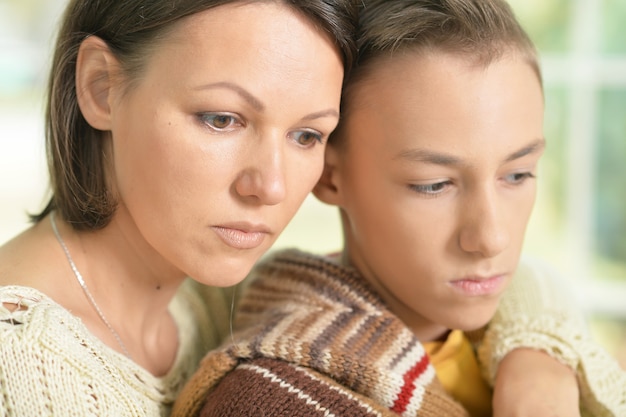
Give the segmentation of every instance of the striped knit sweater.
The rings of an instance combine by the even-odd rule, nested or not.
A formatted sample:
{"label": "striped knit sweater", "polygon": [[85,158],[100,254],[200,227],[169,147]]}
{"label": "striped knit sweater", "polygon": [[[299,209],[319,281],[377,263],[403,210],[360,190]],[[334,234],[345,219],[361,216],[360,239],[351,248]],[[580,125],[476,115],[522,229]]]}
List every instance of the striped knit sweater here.
{"label": "striped knit sweater", "polygon": [[[466,411],[444,392],[421,344],[401,321],[386,308],[380,299],[353,270],[330,263],[326,260],[294,251],[277,254],[270,262],[260,264],[255,273],[264,279],[253,281],[239,306],[235,332],[223,349],[209,354],[177,402],[173,416],[190,416],[202,411],[201,416],[397,416],[467,416]],[[201,404],[206,400],[204,409],[200,410]]]}
{"label": "striped knit sweater", "polygon": [[[443,391],[420,343],[396,316],[387,309],[379,297],[354,270],[330,262],[325,258],[288,249],[274,254],[255,268],[253,278],[240,302],[232,336],[221,348],[208,354],[175,403],[172,417],[209,416],[409,416],[420,417],[443,416],[467,416],[467,412]],[[581,393],[581,412],[583,416],[610,417],[626,417],[626,372],[586,333],[575,308],[553,287],[556,276],[547,266],[525,258],[486,332],[475,332],[480,362],[489,383],[493,384],[499,361],[510,351],[521,346],[543,350],[576,371]]]}

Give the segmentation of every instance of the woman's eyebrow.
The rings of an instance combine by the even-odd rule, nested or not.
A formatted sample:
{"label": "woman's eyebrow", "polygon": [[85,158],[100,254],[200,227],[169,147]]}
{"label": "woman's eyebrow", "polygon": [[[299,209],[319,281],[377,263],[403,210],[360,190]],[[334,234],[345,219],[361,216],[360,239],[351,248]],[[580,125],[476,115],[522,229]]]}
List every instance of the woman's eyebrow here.
{"label": "woman's eyebrow", "polygon": [[[257,111],[262,113],[265,109],[265,106],[260,99],[259,99],[243,87],[235,83],[226,81],[218,82],[202,85],[194,89],[199,91],[203,90],[221,88],[233,91],[241,97]],[[303,120],[312,120],[325,117],[330,117],[339,118],[339,114],[338,110],[332,108],[312,113],[304,117]]]}
{"label": "woman's eyebrow", "polygon": [[203,85],[194,89],[197,90],[203,90],[219,88],[228,89],[235,92],[253,107],[256,111],[261,112],[265,110],[265,105],[256,97],[254,95],[238,84],[226,81],[217,82]]}
{"label": "woman's eyebrow", "polygon": [[339,117],[339,112],[335,109],[330,109],[324,110],[317,112],[312,113],[304,117],[303,120],[312,120],[325,117],[333,117],[338,119]]}

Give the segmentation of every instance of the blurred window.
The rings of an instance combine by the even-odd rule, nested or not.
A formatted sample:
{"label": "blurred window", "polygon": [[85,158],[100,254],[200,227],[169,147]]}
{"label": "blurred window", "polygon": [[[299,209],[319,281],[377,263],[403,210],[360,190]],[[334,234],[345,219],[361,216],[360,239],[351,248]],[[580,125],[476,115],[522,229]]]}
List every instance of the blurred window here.
{"label": "blurred window", "polygon": [[602,317],[626,323],[626,18],[626,3],[622,0],[509,0],[518,17],[539,49],[545,82],[546,98],[546,136],[548,146],[542,169],[538,205],[531,223],[526,249],[557,264],[574,286],[591,317]]}

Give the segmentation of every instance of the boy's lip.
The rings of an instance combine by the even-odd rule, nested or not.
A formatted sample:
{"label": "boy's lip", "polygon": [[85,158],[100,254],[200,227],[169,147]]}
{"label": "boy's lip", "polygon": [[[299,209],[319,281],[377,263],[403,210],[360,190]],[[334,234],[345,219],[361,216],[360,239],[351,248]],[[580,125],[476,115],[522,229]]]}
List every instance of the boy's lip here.
{"label": "boy's lip", "polygon": [[255,224],[244,222],[237,222],[212,226],[211,228],[221,239],[225,244],[236,249],[253,249],[261,245],[265,239],[271,232],[268,226],[261,224]]}
{"label": "boy's lip", "polygon": [[468,296],[483,296],[492,295],[500,293],[504,286],[506,274],[492,274],[494,275],[474,276],[469,276],[456,280],[449,281],[449,284],[456,290]]}

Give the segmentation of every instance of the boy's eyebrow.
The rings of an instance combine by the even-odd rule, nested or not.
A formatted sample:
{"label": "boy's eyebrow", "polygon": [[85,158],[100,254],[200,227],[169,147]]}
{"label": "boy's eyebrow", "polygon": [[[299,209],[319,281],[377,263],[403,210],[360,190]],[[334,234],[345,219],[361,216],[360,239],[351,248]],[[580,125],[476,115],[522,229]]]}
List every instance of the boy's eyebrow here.
{"label": "boy's eyebrow", "polygon": [[535,153],[545,148],[545,138],[541,138],[513,153],[505,159],[505,162],[509,162],[523,157],[527,155]]}
{"label": "boy's eyebrow", "polygon": [[409,149],[399,153],[394,159],[401,159],[416,162],[420,162],[438,165],[443,165],[447,166],[452,165],[461,165],[461,160],[454,156],[424,149]]}
{"label": "boy's eyebrow", "polygon": [[[437,165],[451,166],[458,165],[465,165],[465,163],[462,159],[455,156],[439,152],[432,151],[424,149],[409,149],[399,153],[394,159],[402,159],[416,162],[420,162]],[[545,139],[540,138],[505,157],[504,162],[509,162],[537,152],[541,150],[545,147]]]}

